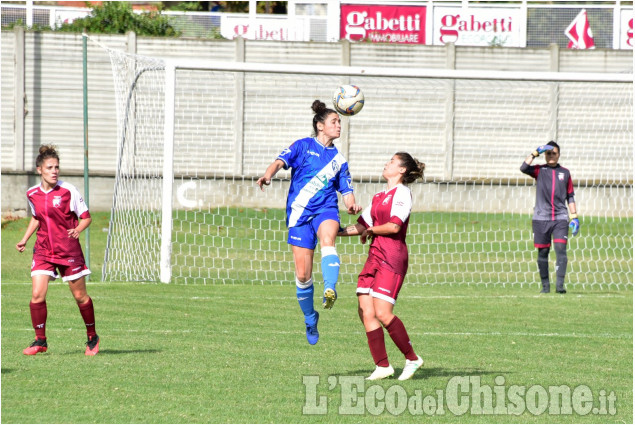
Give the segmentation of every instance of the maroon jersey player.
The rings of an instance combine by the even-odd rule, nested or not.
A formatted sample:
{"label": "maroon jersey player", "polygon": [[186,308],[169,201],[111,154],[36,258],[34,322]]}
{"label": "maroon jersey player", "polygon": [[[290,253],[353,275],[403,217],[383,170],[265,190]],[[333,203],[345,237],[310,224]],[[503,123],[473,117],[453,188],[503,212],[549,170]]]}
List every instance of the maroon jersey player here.
{"label": "maroon jersey player", "polygon": [[408,268],[408,251],[406,243],[406,236],[412,204],[411,191],[406,185],[422,177],[425,166],[406,152],[398,152],[386,163],[382,176],[388,182],[385,190],[374,195],[371,204],[363,211],[356,224],[347,227],[340,232],[340,236],[361,235],[361,242],[372,239],[367,260],[358,278],[357,292],[358,298],[358,312],[365,329],[371,354],[376,365],[376,370],[366,379],[371,380],[381,379],[394,375],[394,370],[388,361],[384,338],[383,326],[388,332],[390,337],[406,358],[406,364],[398,380],[407,380],[423,365],[423,360],[415,353],[403,322],[392,312]]}
{"label": "maroon jersey player", "polygon": [[32,286],[32,296],[30,304],[31,317],[36,337],[33,343],[22,352],[26,355],[34,355],[41,352],[46,352],[48,347],[45,330],[47,315],[46,296],[49,282],[59,277],[68,283],[86,326],[88,340],[85,355],[96,355],[99,350],[99,338],[95,330],[95,315],[92,301],[86,290],[85,277],[92,272],[87,268],[78,235],[91,224],[91,218],[87,206],[77,189],[71,184],[59,180],[59,157],[54,146],[42,145],[36,160],[36,168],[41,177],[41,183],[28,189],[27,196],[32,215],[24,236],[15,246],[18,251],[23,252],[30,237],[37,231],[31,270]]}

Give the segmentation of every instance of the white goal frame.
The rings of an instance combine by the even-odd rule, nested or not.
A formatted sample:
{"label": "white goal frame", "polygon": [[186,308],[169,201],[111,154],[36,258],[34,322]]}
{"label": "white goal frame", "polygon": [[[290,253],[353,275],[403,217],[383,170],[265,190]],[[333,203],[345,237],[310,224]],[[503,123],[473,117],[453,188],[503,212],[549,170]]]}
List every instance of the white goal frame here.
{"label": "white goal frame", "polygon": [[413,78],[460,79],[528,81],[569,82],[611,82],[626,83],[633,82],[633,74],[601,73],[531,72],[513,72],[439,69],[419,69],[337,66],[324,66],[237,62],[214,62],[175,60],[167,59],[165,63],[166,80],[165,101],[165,114],[163,186],[162,227],[161,233],[160,280],[164,283],[169,283],[172,275],[171,268],[173,179],[174,175],[172,164],[174,149],[174,122],[176,69],[240,72],[263,72],[281,74],[338,75],[352,77],[359,76]]}

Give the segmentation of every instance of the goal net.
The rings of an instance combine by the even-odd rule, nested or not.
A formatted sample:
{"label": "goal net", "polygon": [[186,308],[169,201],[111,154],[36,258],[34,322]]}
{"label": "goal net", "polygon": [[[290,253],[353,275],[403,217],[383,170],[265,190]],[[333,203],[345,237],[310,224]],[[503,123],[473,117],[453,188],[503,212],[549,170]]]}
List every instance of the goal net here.
{"label": "goal net", "polygon": [[[616,74],[576,74],[484,72],[231,63],[173,62],[110,50],[117,97],[119,157],[103,275],[105,280],[219,284],[288,284],[295,281],[291,249],[286,243],[285,206],[290,174],[282,170],[263,193],[255,182],[277,155],[295,140],[312,135],[312,101],[319,98],[329,106],[333,90],[345,82],[361,86],[367,101],[360,115],[342,118],[342,136],[335,144],[349,161],[357,202],[366,207],[373,194],[385,188],[381,176],[385,162],[397,151],[406,151],[426,164],[425,180],[411,184],[414,199],[408,234],[410,265],[406,284],[540,285],[530,220],[535,199],[535,182],[518,170],[523,160],[539,145],[555,139],[561,146],[560,163],[572,171],[581,226],[580,235],[569,240],[567,286],[608,288],[633,287],[633,141],[632,76]],[[336,246],[342,262],[340,283],[355,283],[369,249],[356,238],[338,238]],[[322,281],[318,246],[313,279]],[[355,222],[356,218],[341,211],[342,226]],[[555,252],[550,259],[552,278],[555,282]]]}

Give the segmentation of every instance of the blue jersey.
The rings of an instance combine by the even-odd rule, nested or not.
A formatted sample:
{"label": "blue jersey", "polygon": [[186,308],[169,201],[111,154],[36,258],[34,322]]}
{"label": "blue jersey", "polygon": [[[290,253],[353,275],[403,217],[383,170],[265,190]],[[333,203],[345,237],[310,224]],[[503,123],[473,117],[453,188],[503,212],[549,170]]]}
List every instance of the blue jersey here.
{"label": "blue jersey", "polygon": [[284,169],[292,168],[291,181],[287,202],[287,217],[286,222],[288,227],[294,227],[302,225],[308,222],[316,215],[330,209],[338,210],[338,200],[336,190],[344,196],[353,192],[348,164],[345,159],[334,145],[325,147],[314,138],[310,137],[297,140],[277,157],[285,163]]}

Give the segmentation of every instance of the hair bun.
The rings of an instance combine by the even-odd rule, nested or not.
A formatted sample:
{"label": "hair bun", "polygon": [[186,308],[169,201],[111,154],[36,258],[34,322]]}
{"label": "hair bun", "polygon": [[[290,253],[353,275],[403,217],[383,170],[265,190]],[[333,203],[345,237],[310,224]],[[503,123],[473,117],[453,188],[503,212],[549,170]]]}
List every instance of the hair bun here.
{"label": "hair bun", "polygon": [[56,146],[55,146],[51,144],[44,144],[46,145],[41,145],[39,148],[39,154],[42,155],[55,155],[57,154],[56,150]]}
{"label": "hair bun", "polygon": [[316,99],[312,104],[312,109],[314,112],[314,113],[318,114],[322,112],[327,109],[326,106],[326,104],[318,99]]}

